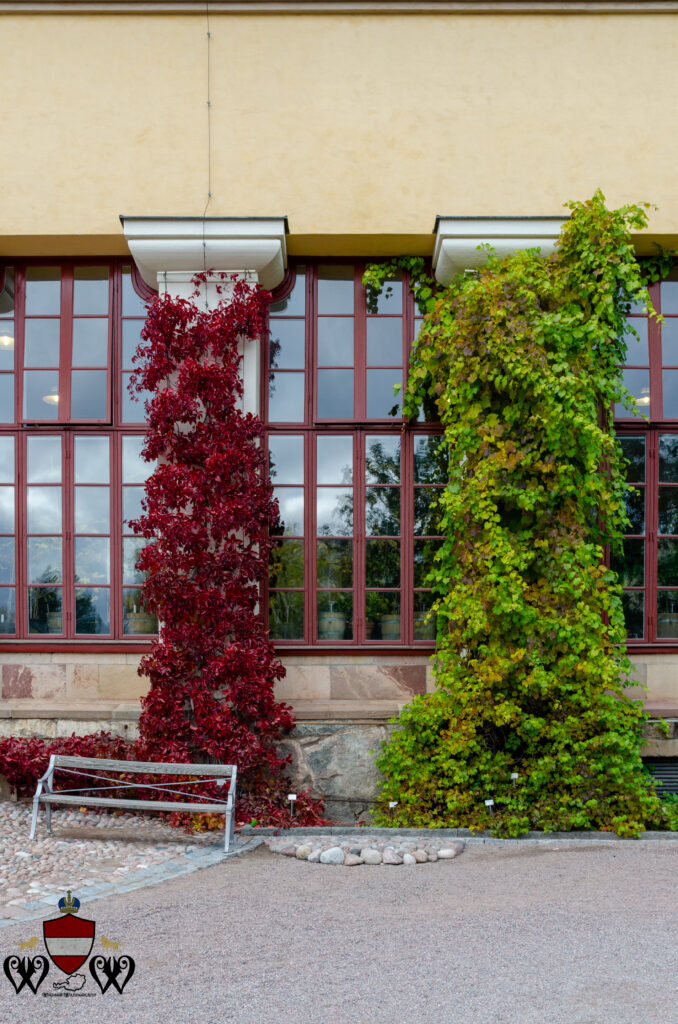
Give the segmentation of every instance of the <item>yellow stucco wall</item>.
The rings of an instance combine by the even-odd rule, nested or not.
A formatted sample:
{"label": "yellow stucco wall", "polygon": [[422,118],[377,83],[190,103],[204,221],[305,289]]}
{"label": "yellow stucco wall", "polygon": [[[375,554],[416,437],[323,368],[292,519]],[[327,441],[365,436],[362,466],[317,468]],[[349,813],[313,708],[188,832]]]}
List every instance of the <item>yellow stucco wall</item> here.
{"label": "yellow stucco wall", "polygon": [[[678,235],[678,65],[678,20],[673,16],[302,16],[212,15],[212,216],[289,215],[291,252],[429,251],[435,215],[559,214],[565,199],[586,197],[599,185],[613,204],[650,199],[660,207],[651,220],[655,235]],[[2,157],[0,168],[0,254],[125,252],[118,215],[194,215],[203,213],[207,190],[206,29],[204,16],[8,15],[0,17],[3,60]]]}

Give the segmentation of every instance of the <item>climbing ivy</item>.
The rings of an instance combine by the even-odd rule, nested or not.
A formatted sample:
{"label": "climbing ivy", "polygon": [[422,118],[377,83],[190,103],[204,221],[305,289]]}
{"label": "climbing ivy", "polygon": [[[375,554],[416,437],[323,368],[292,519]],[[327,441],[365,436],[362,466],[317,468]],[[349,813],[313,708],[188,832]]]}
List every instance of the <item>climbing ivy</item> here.
{"label": "climbing ivy", "polygon": [[666,824],[668,816],[639,759],[645,713],[624,691],[632,670],[626,655],[620,584],[605,562],[605,546],[618,551],[627,522],[625,465],[608,412],[617,401],[636,408],[620,380],[625,354],[625,319],[634,301],[653,311],[646,283],[665,271],[663,256],[645,271],[635,257],[629,233],[648,224],[645,206],[608,210],[599,191],[588,202],[572,203],[553,255],[543,259],[536,249],[499,259],[489,252],[487,266],[442,290],[426,277],[425,270],[400,260],[384,268],[367,268],[367,288],[377,291],[402,266],[409,270],[427,312],[413,355],[404,400],[405,415],[412,418],[426,400],[435,402],[450,463],[449,481],[437,505],[445,538],[429,578],[439,630],[433,664],[437,689],[406,706],[376,762],[384,777],[377,818],[384,824],[489,828],[495,834],[516,835],[527,830],[608,829],[635,836],[646,827]]}

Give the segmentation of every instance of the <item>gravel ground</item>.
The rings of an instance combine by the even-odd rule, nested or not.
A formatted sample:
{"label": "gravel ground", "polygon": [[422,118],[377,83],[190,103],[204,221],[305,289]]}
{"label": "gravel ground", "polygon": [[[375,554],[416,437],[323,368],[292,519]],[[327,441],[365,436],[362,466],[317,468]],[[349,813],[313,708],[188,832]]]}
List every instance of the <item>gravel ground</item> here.
{"label": "gravel ground", "polygon": [[[136,959],[136,973],[121,996],[112,991],[94,998],[44,998],[41,993],[59,976],[53,967],[37,996],[24,989],[18,997],[2,975],[1,1024],[84,1022],[88,1024],[278,1024],[448,1024],[677,1024],[676,963],[678,845],[643,841],[485,845],[470,842],[460,857],[411,870],[363,867],[358,871],[304,863],[271,854],[265,847],[239,858],[157,886],[84,903],[80,914],[96,919],[98,936],[105,935]],[[5,928],[0,934],[2,958],[15,950],[13,943],[42,933],[37,921]],[[95,988],[88,974],[85,992]]]}

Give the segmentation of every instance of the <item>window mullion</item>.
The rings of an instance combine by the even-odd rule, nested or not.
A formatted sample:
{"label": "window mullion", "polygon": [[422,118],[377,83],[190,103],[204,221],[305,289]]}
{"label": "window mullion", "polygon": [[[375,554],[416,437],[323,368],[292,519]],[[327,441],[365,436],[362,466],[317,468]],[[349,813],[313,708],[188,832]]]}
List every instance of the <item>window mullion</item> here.
{"label": "window mullion", "polygon": [[62,509],[63,523],[62,527],[63,575],[62,593],[63,625],[64,637],[71,638],[75,636],[75,620],[74,611],[75,605],[74,528],[73,518],[74,510],[74,481],[72,452],[73,448],[73,433],[67,432],[62,435],[62,463],[63,467],[62,478],[63,482]]}
{"label": "window mullion", "polygon": [[353,576],[354,598],[354,642],[360,645],[365,642],[365,503],[365,453],[366,435],[364,430],[357,430],[354,435],[354,490],[353,494],[354,572]]}

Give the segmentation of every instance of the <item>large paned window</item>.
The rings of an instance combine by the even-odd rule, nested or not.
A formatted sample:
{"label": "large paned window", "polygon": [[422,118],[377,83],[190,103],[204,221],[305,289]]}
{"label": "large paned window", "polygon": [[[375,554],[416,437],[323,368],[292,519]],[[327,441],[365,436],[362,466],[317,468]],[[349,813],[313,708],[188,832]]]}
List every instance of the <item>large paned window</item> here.
{"label": "large paned window", "polygon": [[636,399],[640,415],[635,416],[619,404],[615,410],[617,431],[627,463],[627,481],[634,486],[627,500],[627,509],[631,523],[625,539],[623,555],[612,560],[612,565],[619,572],[624,590],[623,598],[628,640],[630,644],[678,645],[678,280],[668,280],[651,288],[652,302],[663,318],[662,324],[650,319],[642,309],[634,309],[630,315],[624,382]]}
{"label": "large paned window", "polygon": [[367,311],[361,265],[329,264],[297,267],[293,288],[271,306],[267,389],[267,439],[271,480],[279,503],[278,542],[272,556],[268,598],[270,634],[277,641],[308,645],[430,645],[435,635],[435,624],[426,617],[432,598],[425,579],[440,540],[434,501],[446,479],[446,461],[439,451],[441,436],[436,424],[405,425],[395,385],[403,386],[412,338],[420,322],[405,280],[395,280],[379,300],[376,312]]}
{"label": "large paned window", "polygon": [[140,588],[142,580],[134,565],[142,541],[132,536],[128,523],[139,513],[144,481],[152,468],[140,459],[144,422],[143,400],[130,398],[126,387],[146,308],[130,267],[104,260],[89,264],[18,265],[0,270],[0,633],[3,639],[37,639],[46,634],[62,639],[119,638],[156,633],[158,623],[144,610]]}

